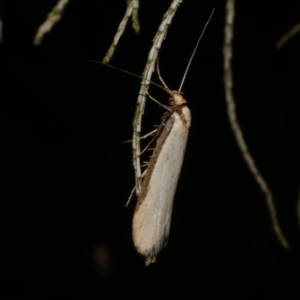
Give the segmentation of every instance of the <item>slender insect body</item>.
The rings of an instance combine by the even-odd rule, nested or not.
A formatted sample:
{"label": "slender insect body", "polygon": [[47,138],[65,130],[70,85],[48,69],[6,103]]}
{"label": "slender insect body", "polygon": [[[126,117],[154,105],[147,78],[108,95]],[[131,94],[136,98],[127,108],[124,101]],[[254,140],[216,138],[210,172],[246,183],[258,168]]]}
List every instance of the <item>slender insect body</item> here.
{"label": "slender insect body", "polygon": [[[170,102],[170,106],[165,106],[151,96],[145,91],[152,100],[167,110],[161,126],[144,137],[154,134],[153,138],[143,151],[134,151],[139,148],[134,142],[140,143],[134,132],[133,139],[134,159],[139,159],[139,156],[147,150],[152,142],[157,138],[156,144],[146,170],[141,176],[139,161],[135,166],[136,174],[137,179],[143,178],[142,186],[139,194],[133,218],[132,231],[134,244],[138,252],[147,259],[145,263],[147,265],[155,261],[155,257],[167,242],[169,234],[173,203],[175,193],[183,161],[191,120],[191,114],[185,100],[182,95],[181,90],[191,63],[203,34],[213,14],[213,10],[199,38],[192,54],[189,60],[178,91],[171,91],[160,76],[160,72],[157,63],[157,69],[159,78],[163,86],[148,80],[147,82],[159,87],[169,93],[171,97]],[[120,70],[136,77],[141,77],[128,71]],[[130,194],[129,201],[135,189],[135,187]],[[152,53],[149,57],[153,60]],[[108,65],[110,67],[116,69],[115,67]],[[137,115],[141,112],[137,110]]]}
{"label": "slender insect body", "polygon": [[[205,29],[213,13],[213,10],[197,42],[196,46],[190,59],[180,85],[179,91],[170,91],[160,75],[159,67],[157,69],[159,78],[166,90],[171,95],[170,106],[167,110],[171,113],[165,122],[165,124],[158,138],[146,172],[136,206],[133,218],[132,232],[134,244],[138,252],[146,258],[145,264],[146,266],[155,261],[157,255],[162,247],[166,245],[169,235],[173,201],[181,169],[188,136],[189,129],[191,122],[191,115],[185,100],[180,92],[192,60]],[[152,100],[157,101],[149,95]]]}
{"label": "slender insect body", "polygon": [[146,257],[155,257],[163,246],[167,243],[169,233],[173,202],[177,184],[181,169],[191,121],[191,115],[185,101],[180,92],[171,92],[172,98],[170,102],[172,111],[173,111],[165,121],[164,127],[157,141],[144,178],[142,188],[137,203],[133,219],[133,240],[136,248],[140,254]]}

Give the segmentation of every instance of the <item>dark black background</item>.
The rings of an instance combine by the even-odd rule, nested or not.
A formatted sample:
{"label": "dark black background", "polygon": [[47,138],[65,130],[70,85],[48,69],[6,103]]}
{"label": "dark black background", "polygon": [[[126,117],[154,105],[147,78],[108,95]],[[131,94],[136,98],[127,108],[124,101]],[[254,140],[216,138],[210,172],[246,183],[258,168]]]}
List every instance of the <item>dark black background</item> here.
{"label": "dark black background", "polygon": [[[281,226],[292,248],[288,252],[282,248],[273,232],[264,197],[249,171],[238,149],[227,118],[223,82],[223,62],[222,51],[225,1],[184,1],[176,14],[160,53],[160,70],[171,90],[178,88],[183,72],[198,37],[213,7],[216,11],[200,45],[183,88],[192,113],[192,125],[176,195],[169,244],[159,255],[157,263],[146,269],[134,248],[131,238],[131,223],[135,198],[125,210],[124,205],[134,183],[130,144],[121,143],[131,137],[133,116],[139,87],[139,80],[101,65],[90,63],[89,59],[102,60],[125,10],[125,1],[70,1],[62,19],[45,38],[42,47],[32,47],[34,33],[56,1],[31,1],[2,1],[2,15],[4,23],[0,86],[1,192],[1,293],[33,293],[42,291],[42,295],[71,295],[83,292],[101,296],[122,293],[123,297],[141,297],[141,292],[152,297],[177,294],[188,297],[194,295],[205,298],[236,297],[246,299],[262,296],[288,295],[298,283],[300,262],[299,248],[300,244],[296,205],[299,192],[300,159],[299,128],[299,105],[300,35],[295,36],[280,51],[274,47],[277,40],[299,21],[300,1],[237,1],[234,40],[233,75],[238,117],[250,150],[273,192]],[[171,1],[141,1],[139,15],[142,33],[136,36],[129,23],[110,64],[138,74],[142,73],[153,38],[163,16]],[[163,110],[148,100],[143,121],[143,131],[148,133],[160,120]],[[151,93],[163,102],[169,97],[152,86]]]}

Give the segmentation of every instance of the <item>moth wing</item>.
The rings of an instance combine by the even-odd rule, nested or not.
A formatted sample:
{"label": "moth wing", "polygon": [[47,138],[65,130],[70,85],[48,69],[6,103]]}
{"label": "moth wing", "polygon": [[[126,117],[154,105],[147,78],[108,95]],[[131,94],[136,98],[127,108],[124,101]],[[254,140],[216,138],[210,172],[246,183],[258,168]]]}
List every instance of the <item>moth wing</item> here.
{"label": "moth wing", "polygon": [[[146,173],[142,189],[136,208],[133,220],[133,238],[135,246],[140,253],[145,256],[155,256],[166,243],[168,238],[170,227],[173,203],[176,188],[182,165],[186,145],[188,136],[188,127],[183,124],[179,114],[174,113],[167,122],[157,143],[148,167],[150,171]],[[170,130],[165,138],[165,135],[167,130]]]}

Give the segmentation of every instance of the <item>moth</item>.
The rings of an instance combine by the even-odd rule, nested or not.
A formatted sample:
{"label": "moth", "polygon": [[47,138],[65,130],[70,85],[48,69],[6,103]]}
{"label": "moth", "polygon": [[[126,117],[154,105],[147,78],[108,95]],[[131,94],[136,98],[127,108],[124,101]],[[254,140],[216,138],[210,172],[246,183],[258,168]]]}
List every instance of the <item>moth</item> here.
{"label": "moth", "polygon": [[[197,49],[198,45],[214,11],[213,10],[198,40],[190,59],[182,79],[179,90],[170,90],[160,76],[159,68],[157,66],[158,75],[165,89],[170,94],[169,106],[161,124],[162,128],[156,141],[156,144],[144,176],[141,190],[139,194],[133,217],[132,230],[132,236],[135,247],[140,254],[146,258],[145,262],[146,266],[155,261],[157,255],[163,247],[167,244],[170,228],[171,218],[174,198],[183,160],[188,137],[189,129],[191,125],[191,113],[183,96],[181,90],[190,65]],[[149,95],[151,99],[157,101]]]}
{"label": "moth", "polygon": [[173,203],[174,196],[182,165],[187,142],[189,129],[191,124],[191,114],[186,101],[183,97],[181,91],[170,91],[171,97],[169,103],[170,112],[168,112],[162,123],[163,128],[158,138],[150,160],[144,177],[142,186],[135,209],[132,226],[132,234],[135,247],[139,253],[147,258],[146,263],[147,265],[155,259],[162,247],[166,245],[169,234]]}
{"label": "moth", "polygon": [[[158,75],[164,87],[153,82],[149,82],[162,88],[169,93],[170,97],[169,102],[169,106],[160,105],[166,108],[167,111],[163,117],[163,121],[156,132],[156,143],[146,170],[144,174],[141,190],[139,194],[133,217],[132,228],[132,235],[134,244],[137,251],[146,258],[145,265],[155,262],[157,255],[160,251],[167,243],[170,230],[170,225],[174,198],[179,177],[182,165],[190,127],[191,123],[191,114],[186,101],[182,95],[181,89],[185,80],[187,73],[200,41],[214,11],[213,10],[199,38],[191,56],[184,74],[178,91],[169,89],[163,80],[160,75],[159,69],[157,66]],[[141,77],[130,72],[106,64],[106,66],[116,69],[136,77]],[[156,102],[159,102],[148,94],[149,97]],[[143,150],[140,155],[145,151]]]}

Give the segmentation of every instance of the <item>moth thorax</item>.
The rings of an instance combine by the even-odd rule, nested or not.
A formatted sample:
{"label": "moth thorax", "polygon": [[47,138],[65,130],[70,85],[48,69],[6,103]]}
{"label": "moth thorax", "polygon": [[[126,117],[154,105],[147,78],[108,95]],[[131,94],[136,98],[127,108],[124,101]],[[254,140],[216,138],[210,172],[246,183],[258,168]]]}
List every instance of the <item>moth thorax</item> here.
{"label": "moth thorax", "polygon": [[171,94],[171,98],[172,96],[171,102],[173,99],[173,105],[177,106],[187,103],[185,99],[183,97],[181,92],[176,91],[172,91]]}

